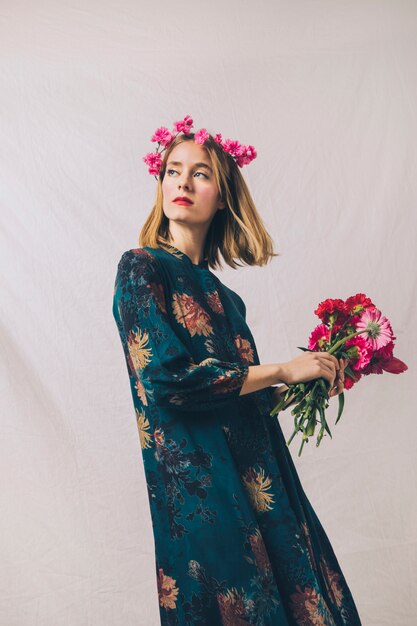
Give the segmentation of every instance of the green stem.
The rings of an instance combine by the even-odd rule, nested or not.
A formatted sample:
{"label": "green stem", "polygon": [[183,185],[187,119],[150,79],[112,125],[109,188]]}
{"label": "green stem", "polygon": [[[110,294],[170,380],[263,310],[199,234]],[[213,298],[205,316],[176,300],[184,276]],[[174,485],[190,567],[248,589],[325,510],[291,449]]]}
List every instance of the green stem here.
{"label": "green stem", "polygon": [[290,444],[294,437],[297,433],[298,432],[298,428],[295,428],[290,438],[287,442],[287,446],[288,448]]}
{"label": "green stem", "polygon": [[303,437],[302,441],[299,451],[298,455],[300,458],[302,451],[303,447],[305,442],[305,440]]}
{"label": "green stem", "polygon": [[352,338],[358,335],[363,333],[368,332],[366,328],[365,330],[359,331],[358,331],[347,336],[340,340],[329,349],[328,352],[330,354],[334,353],[340,346],[344,344],[347,340]]}

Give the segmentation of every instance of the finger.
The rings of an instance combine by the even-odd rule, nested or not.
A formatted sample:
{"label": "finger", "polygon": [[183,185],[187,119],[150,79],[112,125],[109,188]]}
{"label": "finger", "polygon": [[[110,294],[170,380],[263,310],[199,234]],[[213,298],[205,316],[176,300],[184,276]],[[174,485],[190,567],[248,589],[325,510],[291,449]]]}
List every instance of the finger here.
{"label": "finger", "polygon": [[323,362],[319,365],[321,365],[321,369],[322,373],[321,376],[325,378],[328,382],[330,384],[330,388],[334,387],[334,383],[336,378],[336,372],[333,366],[327,363],[329,362]]}
{"label": "finger", "polygon": [[327,352],[319,352],[320,356],[322,356],[325,361],[330,364],[337,369],[339,369],[340,365],[338,360],[335,356],[330,354]]}
{"label": "finger", "polygon": [[333,355],[329,355],[332,359],[337,370],[338,369],[340,368],[340,364],[338,359]]}
{"label": "finger", "polygon": [[343,368],[341,368],[337,373],[334,385],[338,384],[340,385],[341,383],[344,384],[345,376]]}
{"label": "finger", "polygon": [[[327,361],[322,365],[327,368],[328,376],[328,380],[332,388],[334,386],[338,378],[340,371],[340,367],[336,358],[335,360]],[[336,369],[335,363],[337,363],[338,367]]]}
{"label": "finger", "polygon": [[333,386],[330,391],[328,395],[331,397],[338,395],[343,392],[344,388],[343,382],[342,381],[338,381],[338,383]]}
{"label": "finger", "polygon": [[341,365],[338,359],[332,355],[329,354],[325,352],[324,355],[327,357],[326,364],[330,366],[332,370],[333,373],[332,384],[334,384],[334,381],[337,375],[341,369]]}
{"label": "finger", "polygon": [[336,386],[332,388],[329,394],[329,397],[332,397],[338,395],[342,390],[338,387],[340,386]]}

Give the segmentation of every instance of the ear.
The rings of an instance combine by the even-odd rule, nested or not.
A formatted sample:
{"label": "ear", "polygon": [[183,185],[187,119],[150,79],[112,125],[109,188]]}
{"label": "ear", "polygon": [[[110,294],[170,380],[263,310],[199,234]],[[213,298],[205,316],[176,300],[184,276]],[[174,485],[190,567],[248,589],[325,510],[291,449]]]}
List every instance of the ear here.
{"label": "ear", "polygon": [[224,209],[226,205],[224,201],[220,200],[219,199],[219,203],[218,210]]}

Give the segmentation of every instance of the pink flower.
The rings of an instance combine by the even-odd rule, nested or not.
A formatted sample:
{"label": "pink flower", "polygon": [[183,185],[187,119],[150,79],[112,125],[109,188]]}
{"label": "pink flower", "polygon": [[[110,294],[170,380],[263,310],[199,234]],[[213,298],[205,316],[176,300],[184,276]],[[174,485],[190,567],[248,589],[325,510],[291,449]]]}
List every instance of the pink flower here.
{"label": "pink flower", "polygon": [[208,139],[209,135],[209,134],[206,129],[202,128],[195,133],[194,139],[195,143],[200,144],[204,144],[207,139]]}
{"label": "pink flower", "polygon": [[[257,155],[256,151],[252,145],[245,146],[234,140],[229,139],[223,142],[221,133],[217,133],[213,136],[204,128],[202,128],[194,134],[195,143],[203,145],[209,137],[213,137],[215,142],[226,152],[230,153],[237,164],[241,167],[251,162]],[[193,126],[193,120],[190,115],[186,115],[182,120],[178,120],[173,123],[172,133],[164,126],[158,128],[152,136],[150,141],[158,143],[155,152],[163,152],[182,131],[185,135],[189,134]],[[149,168],[149,173],[160,173],[155,161],[154,166]],[[160,146],[163,148],[159,151]]]}
{"label": "pink flower", "polygon": [[152,152],[147,154],[143,157],[143,161],[149,166],[148,170],[150,174],[158,175],[162,164],[162,159],[160,153],[156,152]]}
{"label": "pink flower", "polygon": [[325,343],[329,340],[330,331],[328,327],[324,324],[319,324],[312,332],[309,337],[308,348],[309,350],[318,351],[324,351],[325,347]]}
{"label": "pink flower", "polygon": [[185,134],[189,134],[191,129],[193,125],[193,119],[188,115],[186,115],[183,120],[175,122],[174,125],[174,132],[179,133],[179,132],[183,132]]}
{"label": "pink flower", "polygon": [[373,350],[377,350],[388,344],[393,339],[393,332],[389,319],[382,315],[381,311],[375,307],[370,307],[363,312],[360,319],[356,324],[356,331],[367,331],[363,334],[371,343]]}
{"label": "pink flower", "polygon": [[371,359],[373,351],[372,349],[372,345],[363,335],[359,335],[347,340],[344,344],[348,353],[349,363],[353,370],[361,370],[368,365]]}
{"label": "pink flower", "polygon": [[169,145],[174,138],[174,134],[173,136],[170,131],[165,127],[159,127],[151,138],[152,143],[153,142],[158,142],[165,147]]}
{"label": "pink flower", "polygon": [[229,153],[233,156],[239,157],[242,156],[243,152],[243,148],[240,143],[239,141],[230,139],[228,139],[224,141],[222,145],[224,150]]}
{"label": "pink flower", "polygon": [[236,161],[238,165],[238,166],[243,167],[242,166],[250,163],[257,155],[257,153],[253,146],[249,145],[247,146],[243,145],[242,147],[241,145],[242,151],[242,155],[237,157]]}

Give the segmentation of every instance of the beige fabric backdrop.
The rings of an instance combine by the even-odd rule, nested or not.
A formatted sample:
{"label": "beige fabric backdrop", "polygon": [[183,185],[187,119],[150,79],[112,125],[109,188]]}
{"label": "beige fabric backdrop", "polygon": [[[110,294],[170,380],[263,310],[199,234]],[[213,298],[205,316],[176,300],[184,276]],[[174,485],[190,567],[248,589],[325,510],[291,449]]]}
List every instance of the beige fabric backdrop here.
{"label": "beige fabric backdrop", "polygon": [[[264,364],[295,358],[318,319],[312,314],[320,300],[366,292],[392,321],[397,340],[396,354],[410,365],[407,374],[368,377],[347,395],[343,418],[317,451],[312,441],[297,458],[298,442],[290,448],[305,489],[330,538],[366,626],[415,626],[417,609],[417,467],[414,395],[416,330],[417,76],[417,4],[410,0],[224,2],[104,0],[5,0],[0,4],[1,236],[0,257],[2,269],[1,332],[2,355],[0,489],[0,625],[7,626],[150,626],[159,624],[152,531],[138,436],[125,363],[111,310],[116,266],[123,251],[138,246],[138,234],[154,200],[155,182],[140,159],[150,149],[153,130],[190,114],[196,125],[255,146],[259,157],[243,171],[260,212],[281,255],[264,268],[227,269],[215,273],[246,300],[248,320]],[[288,411],[279,417],[285,435],[293,429]],[[335,418],[337,399],[331,399],[331,413]]]}

